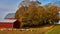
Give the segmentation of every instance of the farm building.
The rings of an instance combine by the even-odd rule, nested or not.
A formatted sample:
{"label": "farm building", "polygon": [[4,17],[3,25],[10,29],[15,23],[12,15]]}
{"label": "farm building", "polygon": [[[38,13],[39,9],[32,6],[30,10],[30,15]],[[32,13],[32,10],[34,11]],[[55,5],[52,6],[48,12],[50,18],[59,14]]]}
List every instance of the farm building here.
{"label": "farm building", "polygon": [[7,19],[0,21],[0,28],[13,28],[13,23],[17,20],[5,20]]}
{"label": "farm building", "polygon": [[19,26],[19,22],[17,21],[16,20],[14,16],[15,16],[15,13],[11,13],[7,14],[7,15],[4,20],[0,21],[0,28],[18,28]]}

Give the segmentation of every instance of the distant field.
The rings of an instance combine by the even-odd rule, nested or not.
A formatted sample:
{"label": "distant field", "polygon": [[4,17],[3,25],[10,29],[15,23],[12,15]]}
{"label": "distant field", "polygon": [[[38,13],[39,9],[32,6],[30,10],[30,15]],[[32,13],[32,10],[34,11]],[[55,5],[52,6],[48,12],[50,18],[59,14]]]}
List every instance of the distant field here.
{"label": "distant field", "polygon": [[18,29],[20,30],[16,29],[2,29],[4,28],[0,29],[0,34],[43,34],[47,31],[51,29],[54,25],[49,25],[51,26],[47,25],[46,26],[42,26],[42,27],[35,28],[23,29]]}
{"label": "distant field", "polygon": [[50,30],[45,33],[46,34],[60,34],[60,25],[55,25],[55,27],[54,27]]}

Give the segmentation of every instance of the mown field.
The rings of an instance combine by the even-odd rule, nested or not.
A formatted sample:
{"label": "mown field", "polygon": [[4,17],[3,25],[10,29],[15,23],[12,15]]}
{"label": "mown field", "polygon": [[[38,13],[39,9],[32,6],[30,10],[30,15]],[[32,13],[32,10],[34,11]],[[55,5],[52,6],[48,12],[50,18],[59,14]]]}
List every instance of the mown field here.
{"label": "mown field", "polygon": [[46,25],[44,26],[39,27],[35,28],[21,29],[13,29],[9,28],[9,29],[4,28],[0,28],[0,34],[44,34],[44,33],[52,28],[53,28],[54,25]]}
{"label": "mown field", "polygon": [[60,34],[60,25],[55,25],[52,29],[48,30],[45,34]]}

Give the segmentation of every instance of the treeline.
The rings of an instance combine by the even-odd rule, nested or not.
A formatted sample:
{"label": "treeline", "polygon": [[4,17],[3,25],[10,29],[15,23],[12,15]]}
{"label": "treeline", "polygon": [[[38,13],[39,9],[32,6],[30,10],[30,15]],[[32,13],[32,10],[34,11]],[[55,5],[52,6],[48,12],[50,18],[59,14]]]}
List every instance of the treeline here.
{"label": "treeline", "polygon": [[16,12],[15,17],[20,23],[20,27],[24,26],[22,25],[27,25],[32,26],[30,25],[35,25],[48,24],[53,24],[58,23],[59,19],[58,12],[59,12],[58,8],[59,9],[58,7],[53,5],[49,6],[39,6],[38,3],[34,2],[33,2],[28,5],[30,6],[21,6]]}

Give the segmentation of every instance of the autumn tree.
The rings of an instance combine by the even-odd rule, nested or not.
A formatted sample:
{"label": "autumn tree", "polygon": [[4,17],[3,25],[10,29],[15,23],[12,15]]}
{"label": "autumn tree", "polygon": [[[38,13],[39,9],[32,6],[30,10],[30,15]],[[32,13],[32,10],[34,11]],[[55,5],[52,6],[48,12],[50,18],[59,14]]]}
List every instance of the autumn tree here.
{"label": "autumn tree", "polygon": [[28,9],[25,13],[24,17],[26,18],[23,18],[23,20],[21,22],[26,25],[27,25],[27,24],[31,26],[32,25],[38,25],[39,21],[37,10],[37,7],[35,2],[33,2],[29,4]]}
{"label": "autumn tree", "polygon": [[60,20],[59,19],[58,13],[59,11],[57,6],[52,5],[49,9],[50,9],[52,16],[51,14],[52,18],[51,17],[52,21],[52,22],[56,22]]}
{"label": "autumn tree", "polygon": [[40,21],[41,24],[45,23],[45,18],[46,20],[45,15],[45,13],[46,11],[43,6],[38,6],[37,11],[38,9],[37,13],[40,20]]}
{"label": "autumn tree", "polygon": [[[38,3],[36,2],[31,2],[28,7],[24,6],[20,7],[17,11],[15,15],[15,17],[20,23],[21,21],[20,27],[24,26],[22,25],[28,25],[26,24],[31,25],[38,25],[38,24],[40,21],[40,19],[38,18],[40,18],[38,13],[41,12],[36,9],[40,9],[38,7]],[[43,11],[42,8],[41,11]],[[42,23],[43,22],[41,22],[41,23]]]}
{"label": "autumn tree", "polygon": [[27,6],[21,6],[17,11],[15,14],[15,18],[20,22],[20,26],[21,28],[24,24],[25,27],[25,25],[29,26],[34,25],[39,25],[40,23],[40,25],[44,23],[47,24],[47,23],[50,24],[51,23],[52,24],[56,23],[59,19],[58,12],[59,12],[58,8],[59,9],[58,7],[53,5],[49,6],[45,6],[45,7],[37,5],[40,3],[36,2],[32,2]]}
{"label": "autumn tree", "polygon": [[46,17],[50,23],[51,22],[53,24],[57,22],[58,20],[59,22],[59,18],[58,13],[59,11],[57,6],[51,5],[48,9],[46,8],[47,9],[46,13]]}
{"label": "autumn tree", "polygon": [[[20,22],[22,22],[23,19],[24,18],[26,17],[24,17],[26,12],[28,8],[28,7],[21,6],[16,12],[15,14],[15,18]],[[22,23],[20,25],[21,26]]]}

